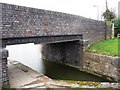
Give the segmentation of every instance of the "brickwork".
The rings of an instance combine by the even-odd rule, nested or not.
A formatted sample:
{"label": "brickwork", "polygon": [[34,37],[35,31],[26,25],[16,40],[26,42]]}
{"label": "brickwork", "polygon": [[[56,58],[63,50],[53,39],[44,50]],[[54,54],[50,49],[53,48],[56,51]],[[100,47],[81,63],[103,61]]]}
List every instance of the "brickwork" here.
{"label": "brickwork", "polygon": [[1,33],[3,37],[1,38],[8,38],[6,39],[13,38],[34,37],[47,36],[72,35],[83,35],[83,39],[88,39],[90,44],[105,38],[105,33],[107,33],[107,35],[109,35],[108,31],[106,32],[107,28],[105,24],[105,22],[101,21],[94,20],[86,18],[79,16],[68,14],[57,12],[50,11],[38,9],[26,7],[18,6],[14,5],[6,4],[1,3],[0,5],[2,5],[2,32],[0,32],[0,35]]}
{"label": "brickwork", "polygon": [[[109,38],[112,31],[108,29],[105,23],[106,22],[89,19],[79,16],[63,13],[50,11],[20,6],[1,3],[0,4],[0,36],[1,46],[4,47],[7,45],[22,44],[29,43],[33,43],[37,44],[41,43],[45,43],[44,48],[44,54],[45,58],[51,59],[55,59],[61,62],[77,66],[82,66],[82,59],[83,47],[86,48],[88,44],[90,44],[106,38],[106,37]],[[5,59],[2,58],[0,63],[2,68],[2,78],[3,86],[5,86],[9,83],[6,84],[6,81],[8,81],[7,72],[7,65],[3,62],[7,62],[7,57],[3,58]],[[78,42],[82,39],[85,40],[82,42]],[[87,41],[87,44],[84,44],[84,41]],[[47,43],[53,43],[55,44],[45,44]],[[59,41],[59,45],[55,43],[58,43]],[[60,43],[60,42],[64,42],[65,43]],[[70,41],[72,42],[67,42]],[[63,53],[65,54],[60,54]],[[57,54],[58,56],[55,55]]]}
{"label": "brickwork", "polygon": [[1,53],[2,57],[0,57],[0,69],[1,73],[0,78],[1,86],[6,88],[9,87],[9,82],[8,73],[7,69],[8,71],[7,63],[8,51],[5,49],[0,49],[0,55]]}
{"label": "brickwork", "polygon": [[[2,4],[0,4],[0,32],[2,32]],[[2,42],[1,37],[2,39],[2,33],[0,33],[0,48],[2,48]]]}
{"label": "brickwork", "polygon": [[69,64],[70,65],[82,67],[83,61],[82,63],[83,59],[83,49],[81,43],[80,45],[80,41],[72,41],[70,42],[64,42],[60,43],[48,44],[42,46],[42,57],[43,59],[57,62],[65,64]]}

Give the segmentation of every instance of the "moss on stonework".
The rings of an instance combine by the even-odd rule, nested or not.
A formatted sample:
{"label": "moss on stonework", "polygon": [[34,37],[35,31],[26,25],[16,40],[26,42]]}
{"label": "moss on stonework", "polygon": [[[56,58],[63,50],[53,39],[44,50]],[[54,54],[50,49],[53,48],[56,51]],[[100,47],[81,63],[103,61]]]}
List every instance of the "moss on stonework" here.
{"label": "moss on stonework", "polygon": [[88,82],[82,81],[65,81],[68,83],[76,83],[80,85],[80,86],[85,85],[92,86],[96,86],[100,85],[100,82],[92,82],[88,81],[90,82],[86,81]]}
{"label": "moss on stonework", "polygon": [[62,83],[71,84],[78,84],[80,88],[80,86],[88,85],[86,86],[92,86],[96,87],[100,85],[100,82],[96,82],[86,81],[79,81],[67,80],[53,80],[57,83],[61,83],[62,85]]}
{"label": "moss on stonework", "polygon": [[[71,88],[77,90],[75,89],[80,90],[113,90],[113,88],[109,87],[104,88],[100,86],[101,84],[101,82],[97,82],[85,81],[80,81],[66,80],[54,80],[56,84],[62,86],[63,85],[64,87],[64,85]],[[86,87],[86,88],[85,89],[85,87]],[[71,89],[70,88],[70,90],[71,90]]]}

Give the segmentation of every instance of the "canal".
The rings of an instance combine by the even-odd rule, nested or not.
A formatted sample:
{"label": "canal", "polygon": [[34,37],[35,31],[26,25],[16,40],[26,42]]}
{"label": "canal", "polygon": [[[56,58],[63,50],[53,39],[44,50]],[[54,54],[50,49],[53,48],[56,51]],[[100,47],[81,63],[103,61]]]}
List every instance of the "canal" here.
{"label": "canal", "polygon": [[44,74],[53,79],[62,80],[71,80],[88,81],[108,81],[104,79],[93,75],[79,70],[73,67],[71,67],[67,65],[60,64],[58,63],[45,60],[42,60],[41,51],[41,45],[35,45],[31,43],[28,44],[14,45],[9,46],[5,47],[9,50],[9,57],[8,59],[16,61],[18,61],[31,68],[35,70]]}

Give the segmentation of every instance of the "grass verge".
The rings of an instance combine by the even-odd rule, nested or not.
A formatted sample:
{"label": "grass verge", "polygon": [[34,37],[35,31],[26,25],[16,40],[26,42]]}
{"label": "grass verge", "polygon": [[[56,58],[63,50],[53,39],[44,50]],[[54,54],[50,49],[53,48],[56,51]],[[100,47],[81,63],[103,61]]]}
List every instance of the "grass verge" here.
{"label": "grass verge", "polygon": [[112,56],[118,56],[118,47],[119,47],[118,43],[118,39],[116,38],[112,38],[114,39],[109,39],[101,41],[91,45],[87,50],[87,51],[100,54]]}

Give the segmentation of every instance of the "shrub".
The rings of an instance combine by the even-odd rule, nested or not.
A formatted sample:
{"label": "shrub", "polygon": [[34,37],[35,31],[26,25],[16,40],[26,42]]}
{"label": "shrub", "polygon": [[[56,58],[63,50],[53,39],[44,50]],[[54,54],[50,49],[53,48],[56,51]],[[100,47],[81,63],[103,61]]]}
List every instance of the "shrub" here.
{"label": "shrub", "polygon": [[116,19],[114,20],[113,21],[113,22],[115,26],[115,36],[117,36],[117,34],[120,34],[120,19]]}

